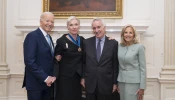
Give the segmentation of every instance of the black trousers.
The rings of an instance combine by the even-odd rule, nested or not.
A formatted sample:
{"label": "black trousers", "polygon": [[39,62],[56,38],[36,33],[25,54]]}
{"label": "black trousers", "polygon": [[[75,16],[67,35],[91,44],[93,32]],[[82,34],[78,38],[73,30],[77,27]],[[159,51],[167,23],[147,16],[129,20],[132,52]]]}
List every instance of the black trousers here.
{"label": "black trousers", "polygon": [[82,90],[80,82],[81,78],[79,74],[77,73],[75,73],[74,76],[70,77],[64,76],[58,76],[58,79],[56,81],[56,86],[57,84],[56,88],[56,92],[55,96],[56,96],[55,100],[81,100],[82,98]]}

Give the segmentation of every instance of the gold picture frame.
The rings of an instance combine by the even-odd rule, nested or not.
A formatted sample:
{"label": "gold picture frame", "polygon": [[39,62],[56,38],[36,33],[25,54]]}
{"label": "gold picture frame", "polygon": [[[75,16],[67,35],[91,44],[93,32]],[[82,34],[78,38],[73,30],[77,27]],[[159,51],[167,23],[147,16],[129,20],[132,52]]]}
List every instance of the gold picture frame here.
{"label": "gold picture frame", "polygon": [[[79,18],[92,18],[96,17],[105,18],[122,18],[123,16],[123,9],[122,4],[123,6],[123,0],[43,0],[43,12],[52,12],[55,16],[55,18],[68,18],[70,16],[75,16]],[[79,1],[78,3],[76,2]]]}

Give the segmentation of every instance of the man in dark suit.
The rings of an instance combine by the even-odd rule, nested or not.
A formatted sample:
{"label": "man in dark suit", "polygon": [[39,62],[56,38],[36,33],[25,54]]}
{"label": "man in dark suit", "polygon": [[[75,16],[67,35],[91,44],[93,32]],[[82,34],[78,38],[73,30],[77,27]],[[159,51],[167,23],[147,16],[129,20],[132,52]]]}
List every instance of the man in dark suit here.
{"label": "man in dark suit", "polygon": [[33,31],[28,34],[27,35],[24,41],[24,56],[25,70],[25,74],[23,83],[23,87],[26,87],[28,100],[50,100],[52,91],[52,83],[57,79],[54,77],[53,76],[54,58],[53,53],[54,48],[52,39],[50,35],[49,36],[49,31],[51,31],[53,29],[54,25],[54,16],[52,13],[48,12],[45,12],[41,15],[40,20],[40,27],[34,31]]}
{"label": "man in dark suit", "polygon": [[84,42],[84,49],[83,47],[84,53],[84,57],[83,74],[83,78],[81,81],[81,83],[85,89],[86,93],[86,100],[112,100],[113,96],[113,93],[116,91],[117,87],[118,67],[118,54],[117,56],[118,50],[118,42],[114,40],[109,40],[108,37],[106,37],[105,33],[106,27],[102,19],[98,18],[95,18],[92,23],[92,29],[95,36],[87,39]]}

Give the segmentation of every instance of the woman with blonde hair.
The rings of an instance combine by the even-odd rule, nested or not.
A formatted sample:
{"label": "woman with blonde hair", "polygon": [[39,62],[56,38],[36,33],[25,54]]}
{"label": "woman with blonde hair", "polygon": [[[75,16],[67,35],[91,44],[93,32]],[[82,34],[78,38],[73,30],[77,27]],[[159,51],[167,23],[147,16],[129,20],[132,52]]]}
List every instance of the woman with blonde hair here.
{"label": "woman with blonde hair", "polygon": [[119,70],[118,81],[118,90],[120,94],[120,100],[143,100],[144,91],[146,87],[146,68],[145,53],[145,49],[143,45],[139,43],[137,36],[136,30],[135,30],[134,26],[130,25],[127,25],[123,27],[121,34],[121,42],[118,49]]}

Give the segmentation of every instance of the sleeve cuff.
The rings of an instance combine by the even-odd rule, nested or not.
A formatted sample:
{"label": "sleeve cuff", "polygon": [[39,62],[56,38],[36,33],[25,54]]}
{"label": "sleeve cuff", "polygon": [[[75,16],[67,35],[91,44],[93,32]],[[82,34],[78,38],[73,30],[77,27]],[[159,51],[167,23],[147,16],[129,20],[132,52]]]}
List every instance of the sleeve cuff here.
{"label": "sleeve cuff", "polygon": [[46,82],[48,80],[49,76],[43,81]]}

